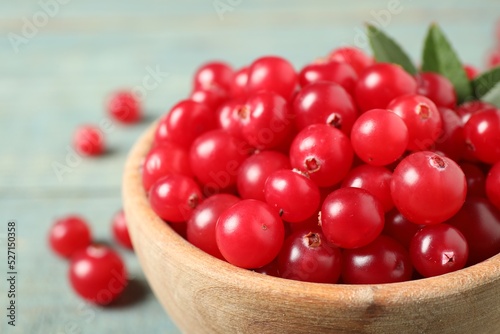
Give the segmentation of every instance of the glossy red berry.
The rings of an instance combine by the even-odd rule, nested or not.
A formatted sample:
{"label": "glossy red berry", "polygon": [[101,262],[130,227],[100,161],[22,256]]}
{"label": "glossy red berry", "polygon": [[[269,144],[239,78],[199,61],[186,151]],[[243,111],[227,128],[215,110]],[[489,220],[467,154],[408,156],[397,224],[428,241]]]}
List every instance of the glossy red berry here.
{"label": "glossy red berry", "polygon": [[414,236],[410,245],[410,257],[415,268],[422,276],[427,277],[437,276],[461,269],[465,266],[468,255],[468,245],[466,240],[462,233],[456,228],[447,224],[439,224],[431,226],[427,226],[419,230]]}
{"label": "glossy red berry", "polygon": [[460,117],[462,119],[462,123],[465,125],[472,115],[480,111],[487,109],[495,110],[496,108],[495,106],[489,103],[479,100],[474,100],[463,103],[456,108],[456,112]]}
{"label": "glossy red berry", "polygon": [[130,92],[125,91],[121,91],[112,95],[108,103],[107,108],[108,112],[113,119],[122,123],[128,124],[137,122],[141,119],[142,115],[142,110],[139,99],[135,95]]}
{"label": "glossy red berry", "polygon": [[380,234],[383,228],[384,222],[384,214],[383,207],[377,199],[367,191],[362,188],[342,188],[333,192],[324,200],[321,211],[321,224],[323,232],[328,241],[337,246],[343,248],[356,248],[365,246],[375,240]]}
{"label": "glossy red berry", "polygon": [[90,125],[82,125],[77,128],[74,134],[73,139],[73,144],[77,152],[83,155],[88,156],[97,156],[103,154],[105,150],[105,143],[104,136],[101,130],[97,127]]}
{"label": "glossy red berry", "polygon": [[433,146],[431,146],[434,150],[442,152],[448,157],[458,162],[463,156],[465,152],[465,139],[462,120],[453,110],[446,108],[438,108],[442,121],[442,131],[440,135],[436,140]]}
{"label": "glossy red berry", "polygon": [[464,69],[469,80],[473,80],[474,79],[478,76],[480,71],[475,67],[469,64],[464,64]]}
{"label": "glossy red berry", "polygon": [[491,168],[488,173],[486,178],[485,185],[486,194],[490,202],[494,205],[500,210],[500,162],[496,162]]}
{"label": "glossy red berry", "polygon": [[128,249],[132,250],[133,248],[127,225],[126,217],[123,210],[121,210],[115,214],[112,220],[112,233],[115,241],[122,246]]}
{"label": "glossy red berry", "polygon": [[417,91],[417,84],[415,79],[409,74],[403,70],[400,66],[387,63],[378,63],[365,69],[360,76],[355,89],[355,99],[362,112],[372,109],[380,108],[385,109],[391,101],[400,96],[408,94],[415,94]]}
{"label": "glossy red berry", "polygon": [[409,140],[409,131],[403,119],[398,115],[386,109],[372,109],[359,116],[352,129],[351,136],[351,142],[355,153],[366,163],[376,166],[382,166],[387,165],[395,161],[401,157],[407,148]]}
{"label": "glossy red berry", "polygon": [[273,207],[274,207],[283,220],[289,222],[300,222],[305,220],[318,213],[320,205],[320,192],[318,186],[307,177],[299,172],[283,169],[272,173],[267,179],[265,185],[264,190],[266,202]]}
{"label": "glossy red berry", "polygon": [[149,199],[151,207],[158,216],[164,220],[172,223],[185,222],[191,217],[192,212],[202,199],[202,194],[198,185],[193,179],[183,175],[177,174],[170,174],[161,178],[154,183],[150,189],[149,194]]}
{"label": "glossy red berry", "polygon": [[76,254],[71,261],[69,271],[69,276],[71,284],[76,293],[83,298],[96,304],[103,305],[107,305],[117,298],[125,288],[127,284],[127,272],[124,263],[118,254],[109,247],[92,245]]}
{"label": "glossy red berry", "polygon": [[326,124],[339,129],[346,134],[349,134],[358,114],[353,100],[349,94],[338,84],[331,82],[317,82],[306,86],[296,96],[293,103],[293,110],[297,127],[300,130],[312,124]]}
{"label": "glossy red berry", "polygon": [[393,209],[385,215],[385,220],[384,229],[382,233],[391,237],[403,245],[408,250],[410,245],[411,240],[417,231],[426,225],[418,225],[411,222],[402,215],[397,209]]}
{"label": "glossy red berry", "polygon": [[194,76],[193,85],[194,90],[209,90],[214,89],[222,90],[228,93],[231,91],[232,86],[233,74],[233,70],[227,63],[219,61],[214,61],[205,64],[198,68]]}
{"label": "glossy red berry", "polygon": [[387,108],[402,118],[407,126],[409,136],[408,149],[414,151],[427,149],[433,145],[442,133],[443,123],[439,111],[434,103],[429,99],[420,95],[412,94],[398,97],[390,102]]}
{"label": "glossy red berry", "polygon": [[[156,138],[162,138],[163,140],[167,140],[187,149],[189,149],[193,141],[201,134],[217,127],[217,122],[215,116],[215,112],[205,105],[191,100],[183,100],[176,104],[170,111],[165,118],[161,120],[157,130]],[[160,130],[162,133],[158,133]]]}
{"label": "glossy red berry", "polygon": [[190,152],[190,162],[192,171],[198,180],[203,184],[204,192],[207,195],[229,190],[235,189],[239,167],[249,154],[249,147],[245,142],[232,136],[223,130],[213,130],[200,135],[193,143]]}
{"label": "glossy red berry", "polygon": [[468,265],[472,265],[480,262],[500,253],[500,211],[484,198],[472,197],[467,199],[460,211],[446,223],[456,227],[463,235],[467,241],[469,249]]}
{"label": "glossy red berry", "polygon": [[456,93],[454,87],[450,81],[445,77],[437,73],[431,72],[420,73],[417,77],[418,89],[418,94],[425,96],[435,103],[437,107],[442,107],[451,109],[455,109],[457,101]]}
{"label": "glossy red berry", "polygon": [[283,244],[284,238],[284,224],[275,210],[266,203],[256,200],[249,199],[238,202],[222,213],[216,225],[216,239],[218,247],[223,256],[229,263],[242,268],[259,268],[271,262],[278,254]]}
{"label": "glossy red berry", "polygon": [[274,151],[261,151],[250,156],[242,163],[237,176],[237,190],[242,199],[257,199],[265,202],[264,186],[267,179],[273,172],[283,169],[291,169],[289,158],[282,153]]}
{"label": "glossy red berry", "polygon": [[215,111],[230,98],[229,93],[217,87],[214,87],[209,89],[203,89],[199,88],[192,91],[190,95],[190,99],[194,101],[202,104],[211,109],[209,110]]}
{"label": "glossy red berry", "polygon": [[235,137],[243,139],[242,129],[243,125],[241,119],[241,113],[247,113],[247,108],[244,100],[240,99],[232,99],[222,104],[217,111],[218,128],[225,130],[226,132]]}
{"label": "glossy red berry", "polygon": [[294,124],[292,115],[288,108],[286,100],[279,95],[272,92],[266,91],[250,95],[245,106],[238,111],[242,124],[242,130],[243,136],[249,144],[259,149],[272,149],[278,147],[290,138],[293,134]]}
{"label": "glossy red berry", "polygon": [[232,82],[232,86],[231,90],[233,99],[234,98],[246,98],[247,96],[247,88],[246,88],[248,81],[248,76],[249,68],[247,67],[242,67],[242,68],[235,72],[233,76]]}
{"label": "glossy red berry", "polygon": [[475,112],[465,124],[464,129],[466,148],[473,156],[481,161],[489,164],[493,164],[500,161],[500,110],[494,109],[488,109]]}
{"label": "glossy red berry", "polygon": [[462,162],[458,164],[463,171],[466,178],[467,186],[467,197],[486,197],[486,176],[482,169],[476,164],[468,162]]}
{"label": "glossy red berry", "polygon": [[354,92],[354,88],[359,75],[354,70],[349,64],[344,62],[331,61],[329,62],[318,62],[307,65],[299,72],[299,82],[302,87],[304,87],[312,83],[320,81],[324,81],[336,83],[343,87],[351,96]]}
{"label": "glossy red berry", "polygon": [[391,196],[390,185],[392,177],[392,172],[386,168],[378,166],[367,165],[366,164],[355,167],[351,170],[344,179],[341,186],[342,188],[351,187],[365,189],[378,199],[382,205],[385,213],[389,211],[394,207],[393,201]]}
{"label": "glossy red berry", "polygon": [[453,160],[428,151],[423,151],[412,154],[401,161],[394,171],[391,183],[391,193],[395,206],[406,218],[415,223],[428,225],[441,223],[450,218],[459,211],[465,200],[467,189],[465,176],[461,169]]}
{"label": "glossy red berry", "polygon": [[347,174],[351,167],[353,159],[353,151],[349,139],[344,133],[337,129],[327,125],[321,124],[315,124],[307,127],[298,133],[294,139],[290,148],[290,159],[292,167],[302,171],[310,176],[311,180],[321,187],[327,187],[332,186],[340,182]]}
{"label": "glossy red berry", "polygon": [[150,190],[151,185],[160,178],[169,174],[180,174],[192,177],[193,175],[190,164],[188,151],[184,148],[170,142],[162,142],[162,143],[152,148],[148,153],[145,158],[142,169],[142,175],[143,185],[146,191]]}
{"label": "glossy red berry", "polygon": [[341,269],[341,252],[337,247],[330,245],[319,228],[314,229],[302,229],[288,236],[277,258],[278,266],[278,271],[281,277],[301,281],[320,283],[336,283],[340,277]]}
{"label": "glossy red berry", "polygon": [[354,249],[347,249],[342,252],[342,279],[344,283],[351,284],[372,284],[391,283],[407,281],[411,279],[413,270],[409,254],[407,250],[399,243],[395,240],[385,235],[380,235],[372,242],[366,246]]}
{"label": "glossy red berry", "polygon": [[224,259],[218,248],[216,241],[216,224],[218,219],[222,213],[233,205],[240,201],[238,197],[228,194],[215,194],[207,199],[197,206],[187,224],[187,240],[191,243],[205,252],[220,259]]}
{"label": "glossy red berry", "polygon": [[50,229],[48,238],[51,249],[57,254],[65,258],[69,258],[80,250],[85,249],[91,242],[91,231],[86,221],[81,217],[74,215],[70,215],[56,220]]}
{"label": "glossy red berry", "polygon": [[353,47],[341,47],[343,48],[338,48],[332,51],[328,57],[329,60],[332,61],[343,62],[349,64],[355,71],[360,76],[364,70],[374,64],[374,59],[366,54],[361,50],[357,48]]}
{"label": "glossy red berry", "polygon": [[260,91],[267,91],[275,93],[287,100],[291,98],[298,82],[296,73],[292,65],[288,61],[283,58],[275,56],[267,56],[255,60],[249,67],[248,75],[247,90],[248,94],[254,94]]}

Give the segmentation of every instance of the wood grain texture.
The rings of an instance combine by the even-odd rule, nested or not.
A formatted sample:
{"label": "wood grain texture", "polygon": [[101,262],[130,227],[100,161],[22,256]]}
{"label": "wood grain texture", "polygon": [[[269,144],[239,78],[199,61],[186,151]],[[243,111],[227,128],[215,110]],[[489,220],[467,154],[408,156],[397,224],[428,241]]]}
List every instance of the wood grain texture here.
{"label": "wood grain texture", "polygon": [[185,333],[409,333],[486,333],[497,334],[500,327],[500,254],[477,265],[452,273],[432,278],[393,284],[371,285],[340,285],[314,284],[276,278],[237,268],[204,253],[180,237],[151,210],[142,186],[139,167],[151,144],[154,128],[152,126],[132,149],[125,168],[124,179],[123,200],[132,238],[136,252],[153,291],[176,324]]}

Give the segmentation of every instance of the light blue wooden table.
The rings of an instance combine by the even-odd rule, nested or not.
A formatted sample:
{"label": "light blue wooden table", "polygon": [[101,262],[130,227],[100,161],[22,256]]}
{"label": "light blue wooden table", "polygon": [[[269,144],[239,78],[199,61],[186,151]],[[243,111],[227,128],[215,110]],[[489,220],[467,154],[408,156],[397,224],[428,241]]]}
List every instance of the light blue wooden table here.
{"label": "light blue wooden table", "polygon": [[[399,40],[417,62],[421,49],[421,43],[430,22],[439,21],[464,61],[479,66],[483,65],[485,52],[493,46],[493,26],[500,13],[500,4],[497,0],[483,1],[339,1],[189,0],[185,1],[153,0],[104,1],[90,0],[3,0],[0,4],[0,311],[0,333],[175,333],[179,332],[151,293],[133,253],[123,251],[135,287],[115,307],[99,308],[83,303],[72,293],[66,277],[67,263],[53,256],[46,246],[46,233],[55,216],[78,212],[89,219],[97,239],[110,240],[110,218],[121,206],[120,192],[121,172],[128,149],[150,122],[161,115],[176,101],[186,96],[190,88],[190,77],[197,66],[208,59],[225,59],[238,68],[263,54],[278,54],[286,57],[299,67],[338,46],[362,41],[363,21],[373,21]],[[130,127],[114,126],[108,135],[110,153],[100,159],[84,159],[59,178],[52,168],[54,162],[64,163],[73,130],[79,124],[106,121],[102,103],[109,93],[120,87],[139,87],[152,70],[158,72],[156,88],[145,91],[146,122]],[[13,218],[17,223],[18,235],[17,327],[7,325],[7,255],[5,235],[7,222]],[[214,3],[219,7],[226,3],[225,11],[216,10]],[[391,14],[389,6],[397,6]]]}

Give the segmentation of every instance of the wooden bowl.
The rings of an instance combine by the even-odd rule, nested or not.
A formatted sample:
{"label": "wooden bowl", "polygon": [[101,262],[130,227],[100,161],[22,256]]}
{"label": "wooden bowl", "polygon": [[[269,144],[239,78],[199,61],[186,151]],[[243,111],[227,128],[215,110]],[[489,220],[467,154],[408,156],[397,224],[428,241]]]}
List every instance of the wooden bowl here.
{"label": "wooden bowl", "polygon": [[176,325],[185,333],[193,334],[204,333],[295,333],[473,333],[500,334],[500,254],[481,263],[450,274],[407,282],[375,285],[344,285],[307,283],[271,277],[238,268],[210,256],[193,246],[177,234],[151,210],[141,181],[140,166],[151,144],[154,131],[153,125],[140,139],[131,151],[125,168],[123,189],[124,207],[133,244],[142,267],[154,293]]}

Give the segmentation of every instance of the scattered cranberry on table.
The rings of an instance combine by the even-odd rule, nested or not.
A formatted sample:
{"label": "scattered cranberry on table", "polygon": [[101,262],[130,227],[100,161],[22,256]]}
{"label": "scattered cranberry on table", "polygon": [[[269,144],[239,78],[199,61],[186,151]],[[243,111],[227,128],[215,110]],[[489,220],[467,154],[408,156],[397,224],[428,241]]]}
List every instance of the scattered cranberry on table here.
{"label": "scattered cranberry on table", "polygon": [[140,121],[142,117],[142,109],[141,104],[139,100],[133,93],[126,91],[120,91],[113,94],[110,98],[107,105],[108,112],[112,119],[125,124],[131,124],[136,123]]}
{"label": "scattered cranberry on table", "polygon": [[73,140],[73,144],[76,150],[81,154],[87,156],[99,156],[105,152],[105,144],[104,135],[100,128],[92,125],[80,125],[76,130],[74,134]]}
{"label": "scattered cranberry on table", "polygon": [[49,231],[49,243],[52,250],[57,254],[65,258],[69,258],[80,250],[85,248],[90,245],[92,238],[90,227],[85,219],[79,216],[74,215],[70,215],[57,219]]}

